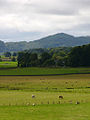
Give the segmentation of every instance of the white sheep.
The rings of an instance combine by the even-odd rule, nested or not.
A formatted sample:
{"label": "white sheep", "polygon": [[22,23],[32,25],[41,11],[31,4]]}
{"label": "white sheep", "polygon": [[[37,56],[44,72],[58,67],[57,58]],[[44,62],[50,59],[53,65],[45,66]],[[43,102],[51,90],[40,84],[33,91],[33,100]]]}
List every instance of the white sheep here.
{"label": "white sheep", "polygon": [[32,98],[35,98],[35,95],[32,95]]}

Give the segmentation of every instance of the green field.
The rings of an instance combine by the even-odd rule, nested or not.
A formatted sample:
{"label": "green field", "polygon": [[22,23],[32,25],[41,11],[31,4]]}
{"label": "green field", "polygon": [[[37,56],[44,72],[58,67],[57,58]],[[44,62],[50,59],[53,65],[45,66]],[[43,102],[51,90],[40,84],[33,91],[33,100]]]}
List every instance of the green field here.
{"label": "green field", "polygon": [[4,106],[0,107],[0,120],[90,120],[90,102],[89,104],[82,103],[84,104],[77,105],[71,104],[64,104],[56,105],[58,104],[52,105],[47,105],[31,106]]}
{"label": "green field", "polygon": [[17,67],[17,62],[15,62],[9,61],[11,62],[5,61],[6,62],[2,61],[4,62],[0,62],[0,68],[12,68]]}
{"label": "green field", "polygon": [[[71,75],[51,76],[0,76],[0,120],[90,120],[90,74],[80,74],[78,75]],[[59,96],[63,96],[63,99],[59,99]],[[32,98],[32,95],[35,95],[35,98]],[[80,102],[80,104],[75,104],[78,102]],[[32,105],[35,104],[35,106]]]}
{"label": "green field", "polygon": [[78,92],[83,89],[83,92],[85,88],[88,93],[88,90],[90,86],[90,74],[81,74],[79,75],[69,75],[53,76],[0,76],[0,89],[3,90],[3,89],[8,90],[21,90],[36,91],[42,91],[46,92],[47,90],[47,92],[51,91],[51,92],[55,91],[53,92],[66,91],[73,91],[77,90]]}
{"label": "green field", "polygon": [[[53,74],[51,75],[62,74],[77,73],[90,73],[90,68],[39,68],[35,67],[23,68],[12,68],[11,70],[10,66],[15,67],[17,63],[15,62],[10,62],[10,65],[9,62],[7,66],[10,68],[6,69],[0,69],[0,75],[49,75]],[[7,65],[3,66],[3,67],[7,67],[5,66]]]}
{"label": "green field", "polygon": [[11,62],[13,61],[8,62],[10,61],[4,62],[5,61],[1,62],[0,63],[0,75],[27,75],[25,76],[30,75],[50,75],[65,74],[70,74],[77,73],[75,74],[80,73],[90,73],[90,68],[89,67],[85,68],[66,68],[68,67],[64,68],[63,67],[59,68],[50,68],[36,67],[22,68],[18,68],[17,66],[17,62]]}

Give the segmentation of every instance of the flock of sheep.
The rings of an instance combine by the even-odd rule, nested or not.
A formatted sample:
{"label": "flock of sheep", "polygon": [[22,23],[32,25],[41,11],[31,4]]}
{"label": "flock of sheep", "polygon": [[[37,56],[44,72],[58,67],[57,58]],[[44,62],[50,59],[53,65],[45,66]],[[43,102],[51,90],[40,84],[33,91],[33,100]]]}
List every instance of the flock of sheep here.
{"label": "flock of sheep", "polygon": [[[61,101],[61,99],[65,99],[64,98],[63,96],[58,96],[58,97]],[[34,95],[32,95],[32,99],[33,99],[37,96]],[[81,103],[77,101],[76,104],[80,104]],[[35,103],[31,104],[34,106],[35,106]],[[60,103],[60,102],[59,100],[59,105]],[[72,103],[72,101],[69,102]],[[49,100],[48,103],[49,105]],[[53,103],[54,105],[54,100]],[[43,104],[43,103],[42,102],[42,104]]]}

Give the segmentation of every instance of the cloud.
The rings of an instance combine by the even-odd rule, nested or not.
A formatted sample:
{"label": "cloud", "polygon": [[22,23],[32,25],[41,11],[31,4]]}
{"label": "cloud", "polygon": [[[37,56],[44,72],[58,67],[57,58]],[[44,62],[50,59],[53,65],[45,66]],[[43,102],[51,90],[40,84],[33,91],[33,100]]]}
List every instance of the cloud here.
{"label": "cloud", "polygon": [[61,32],[66,32],[70,34],[82,34],[89,35],[90,33],[90,0],[44,0],[46,1],[40,0],[0,0],[0,39],[6,40],[5,39],[12,41],[11,40],[30,40],[42,37],[47,35],[50,34]]}

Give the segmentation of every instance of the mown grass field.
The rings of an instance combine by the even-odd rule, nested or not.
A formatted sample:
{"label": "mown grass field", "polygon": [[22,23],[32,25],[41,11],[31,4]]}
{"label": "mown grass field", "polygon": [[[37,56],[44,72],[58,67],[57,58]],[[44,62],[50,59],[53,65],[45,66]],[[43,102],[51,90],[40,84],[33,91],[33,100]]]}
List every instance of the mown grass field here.
{"label": "mown grass field", "polygon": [[[17,64],[17,62],[10,62],[6,63],[2,62],[0,64],[0,75],[52,75],[61,74],[65,74],[80,73],[90,73],[90,68],[42,68],[40,67],[41,68],[37,67],[21,68],[16,68]],[[2,69],[3,68],[5,69]]]}
{"label": "mown grass field", "polygon": [[52,105],[47,105],[31,106],[4,106],[0,107],[0,120],[90,120],[90,104],[86,103],[86,104],[84,103],[79,105],[71,104],[62,104],[56,105],[58,104]]}
{"label": "mown grass field", "polygon": [[[71,75],[51,76],[0,76],[0,120],[90,120],[90,74],[79,74],[77,75]],[[59,96],[63,96],[63,99],[59,99],[58,95]],[[35,98],[32,98],[32,95],[35,95]],[[77,101],[81,103],[80,104],[76,104]],[[35,104],[35,106],[32,105]]]}
{"label": "mown grass field", "polygon": [[12,68],[17,67],[17,62],[15,62],[9,61],[11,62],[7,61],[2,61],[4,62],[0,62],[0,68]]}

